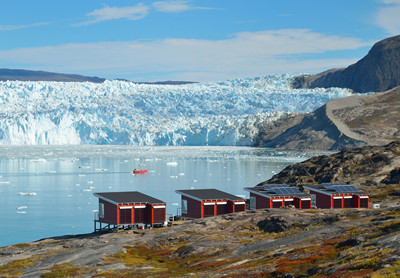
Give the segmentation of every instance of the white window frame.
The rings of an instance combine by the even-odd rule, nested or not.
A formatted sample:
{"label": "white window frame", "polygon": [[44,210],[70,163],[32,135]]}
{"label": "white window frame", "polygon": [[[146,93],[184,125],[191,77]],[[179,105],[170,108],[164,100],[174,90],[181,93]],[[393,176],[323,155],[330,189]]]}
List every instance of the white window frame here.
{"label": "white window frame", "polygon": [[255,210],[256,208],[256,197],[254,196],[250,196],[250,208],[251,210]]}
{"label": "white window frame", "polygon": [[186,199],[182,199],[181,202],[181,213],[186,214],[187,214],[187,201]]}
{"label": "white window frame", "polygon": [[99,207],[98,216],[100,218],[104,218],[104,203],[99,203]]}

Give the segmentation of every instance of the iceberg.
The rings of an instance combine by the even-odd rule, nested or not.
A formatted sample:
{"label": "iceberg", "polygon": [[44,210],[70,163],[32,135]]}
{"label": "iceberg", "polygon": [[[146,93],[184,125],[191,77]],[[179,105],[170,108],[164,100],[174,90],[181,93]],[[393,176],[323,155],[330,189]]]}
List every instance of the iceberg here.
{"label": "iceberg", "polygon": [[289,85],[295,74],[281,74],[216,82],[176,85],[137,84],[125,81],[109,80],[102,83],[0,81],[0,145],[78,145],[82,144],[111,145],[147,145],[172,146],[176,145],[197,146],[251,146],[261,126],[266,122],[271,122],[288,113],[299,112],[311,112],[332,99],[352,95],[350,90],[337,88],[293,89]]}

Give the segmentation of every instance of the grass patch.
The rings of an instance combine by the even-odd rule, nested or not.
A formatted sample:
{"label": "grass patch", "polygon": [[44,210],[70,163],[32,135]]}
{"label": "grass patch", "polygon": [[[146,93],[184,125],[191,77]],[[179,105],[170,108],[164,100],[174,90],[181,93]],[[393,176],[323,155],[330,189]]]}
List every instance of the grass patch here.
{"label": "grass patch", "polygon": [[45,270],[50,270],[50,272],[41,275],[41,277],[47,278],[56,277],[79,277],[89,273],[94,269],[84,266],[77,266],[73,263],[68,262],[66,263],[56,265],[51,268]]}
{"label": "grass patch", "polygon": [[396,232],[400,230],[400,220],[394,220],[387,223],[385,223],[375,228],[376,232],[372,234],[368,235],[368,239],[373,239],[386,235],[390,233]]}
{"label": "grass patch", "polygon": [[16,260],[13,261],[4,265],[0,266],[0,276],[3,277],[16,277],[20,276],[25,273],[22,269],[30,267],[34,265],[35,265],[37,261],[42,257],[40,256],[35,256],[37,257],[32,257],[24,259]]}
{"label": "grass patch", "polygon": [[218,252],[209,255],[197,254],[191,254],[184,257],[180,257],[179,254],[185,251],[189,247],[185,245],[175,248],[171,246],[167,248],[160,246],[156,248],[151,248],[141,245],[137,245],[135,246],[125,246],[126,250],[113,255],[107,258],[104,264],[113,264],[122,263],[126,265],[128,269],[120,269],[116,271],[111,270],[103,273],[98,274],[95,276],[107,276],[128,277],[144,277],[150,273],[157,277],[175,277],[184,275],[193,272],[206,272],[211,270],[214,271],[219,268],[232,263],[233,260],[218,259],[218,256],[223,254],[225,252]]}

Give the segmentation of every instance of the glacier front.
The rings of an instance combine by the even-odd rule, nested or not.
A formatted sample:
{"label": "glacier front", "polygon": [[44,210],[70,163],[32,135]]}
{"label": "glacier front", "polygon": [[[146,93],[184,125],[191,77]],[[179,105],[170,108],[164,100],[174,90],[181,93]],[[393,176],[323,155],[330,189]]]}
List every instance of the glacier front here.
{"label": "glacier front", "polygon": [[217,82],[180,85],[161,85],[139,84],[123,81],[106,81],[102,83],[27,82],[15,81],[0,82],[0,145],[33,145],[46,144],[57,145],[74,144],[153,145],[224,145],[251,146],[263,123],[273,121],[286,113],[299,112],[310,112],[321,106],[331,99],[350,96],[351,90],[335,88],[299,89],[291,89],[289,84],[296,75],[284,74]]}

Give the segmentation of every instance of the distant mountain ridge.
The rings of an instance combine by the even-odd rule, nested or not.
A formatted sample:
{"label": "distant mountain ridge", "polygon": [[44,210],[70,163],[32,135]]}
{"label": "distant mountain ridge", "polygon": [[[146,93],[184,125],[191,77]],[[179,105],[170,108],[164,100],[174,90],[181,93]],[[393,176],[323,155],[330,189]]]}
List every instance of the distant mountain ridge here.
{"label": "distant mountain ridge", "polygon": [[102,83],[107,79],[96,77],[91,77],[74,74],[67,74],[57,73],[42,71],[36,71],[20,69],[12,69],[2,68],[0,71],[0,81],[47,81],[70,82],[85,82]]}
{"label": "distant mountain ridge", "polygon": [[344,69],[332,69],[316,75],[305,75],[297,77],[291,85],[295,88],[314,88],[318,87],[327,88],[332,87],[349,88],[359,93],[376,92],[382,92],[400,86],[400,35],[381,40],[374,45],[366,56],[356,63]]}

